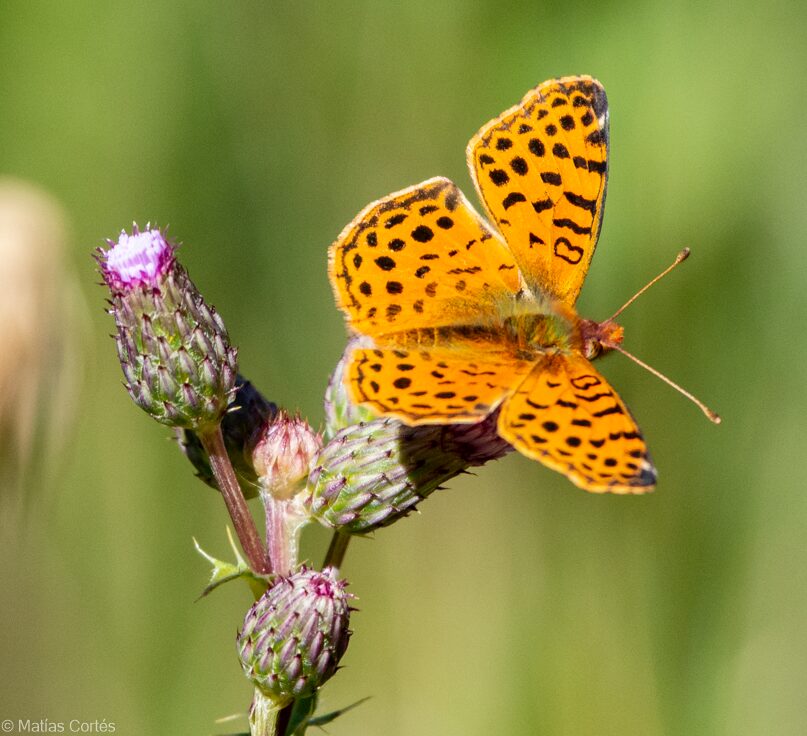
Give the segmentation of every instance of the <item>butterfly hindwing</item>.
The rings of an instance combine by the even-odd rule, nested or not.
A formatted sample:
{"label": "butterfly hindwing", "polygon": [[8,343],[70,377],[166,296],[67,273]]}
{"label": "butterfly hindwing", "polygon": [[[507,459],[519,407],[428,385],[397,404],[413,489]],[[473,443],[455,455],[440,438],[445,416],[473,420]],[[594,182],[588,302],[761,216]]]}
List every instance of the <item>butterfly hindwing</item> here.
{"label": "butterfly hindwing", "polygon": [[536,365],[528,376],[503,405],[498,420],[499,434],[521,452],[568,476],[579,487],[595,492],[640,493],[652,490],[655,484],[656,474],[640,431],[625,405],[615,391],[583,356],[559,353],[547,357]]}
{"label": "butterfly hindwing", "polygon": [[472,345],[455,344],[429,348],[404,348],[378,347],[354,349],[349,359],[346,382],[354,400],[367,406],[382,414],[391,415],[410,425],[478,422],[495,409],[529,371],[531,364],[491,350],[471,353]]}
{"label": "butterfly hindwing", "polygon": [[581,76],[548,81],[528,93],[519,104],[484,126],[470,142],[467,151],[468,165],[483,202],[505,239],[527,283],[536,296],[545,294],[573,305],[577,298],[594,252],[601,223],[607,178],[608,132],[608,107],[604,87],[591,77]]}
{"label": "butterfly hindwing", "polygon": [[519,276],[512,256],[498,235],[491,231],[452,182],[444,178],[435,178],[372,203],[345,229],[330,249],[329,272],[337,302],[355,331],[370,336],[422,327],[464,323],[495,314],[497,298],[518,292]]}

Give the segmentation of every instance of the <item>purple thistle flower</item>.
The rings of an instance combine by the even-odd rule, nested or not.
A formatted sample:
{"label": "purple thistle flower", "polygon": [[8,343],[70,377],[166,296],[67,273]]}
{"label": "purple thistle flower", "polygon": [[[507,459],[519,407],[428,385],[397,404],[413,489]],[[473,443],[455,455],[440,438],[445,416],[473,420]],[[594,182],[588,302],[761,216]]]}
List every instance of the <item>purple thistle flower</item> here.
{"label": "purple thistle flower", "polygon": [[135,223],[131,236],[122,230],[117,242],[107,239],[110,248],[106,251],[99,249],[99,264],[103,278],[111,289],[117,291],[128,289],[143,285],[153,287],[157,285],[160,279],[175,263],[175,245],[167,240],[163,231],[149,228],[142,233]]}
{"label": "purple thistle flower", "polygon": [[127,389],[135,402],[157,420],[170,426],[200,431],[216,426],[220,421],[232,397],[237,369],[236,350],[230,344],[224,323],[214,309],[207,304],[175,257],[175,247],[159,229],[149,227],[142,233],[135,224],[131,235],[123,232],[107,251],[100,249],[96,256],[102,276],[111,293],[110,310],[117,327],[116,343]]}

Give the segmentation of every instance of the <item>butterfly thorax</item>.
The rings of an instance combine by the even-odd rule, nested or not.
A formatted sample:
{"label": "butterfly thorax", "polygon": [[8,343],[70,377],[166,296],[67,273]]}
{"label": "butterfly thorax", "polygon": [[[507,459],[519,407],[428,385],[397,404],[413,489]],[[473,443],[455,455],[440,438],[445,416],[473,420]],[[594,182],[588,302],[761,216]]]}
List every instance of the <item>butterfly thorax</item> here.
{"label": "butterfly thorax", "polygon": [[405,350],[428,350],[441,347],[450,348],[459,353],[468,350],[472,355],[506,356],[519,361],[533,362],[548,353],[563,352],[581,352],[584,344],[581,337],[580,320],[573,314],[526,312],[520,311],[483,320],[476,323],[414,329],[375,338],[376,344]]}

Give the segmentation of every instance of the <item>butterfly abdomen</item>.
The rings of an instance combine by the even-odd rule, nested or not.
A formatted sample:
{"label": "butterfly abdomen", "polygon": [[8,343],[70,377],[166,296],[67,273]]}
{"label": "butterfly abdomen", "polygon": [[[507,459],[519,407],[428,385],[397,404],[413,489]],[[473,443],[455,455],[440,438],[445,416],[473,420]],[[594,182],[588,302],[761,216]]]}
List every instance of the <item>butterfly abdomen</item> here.
{"label": "butterfly abdomen", "polygon": [[521,314],[498,320],[490,320],[480,324],[470,324],[416,329],[394,333],[376,338],[377,345],[405,350],[444,348],[454,350],[458,356],[465,352],[478,356],[480,352],[492,356],[510,356],[522,361],[533,361],[550,352],[580,350],[582,345],[575,325],[556,315],[546,314]]}

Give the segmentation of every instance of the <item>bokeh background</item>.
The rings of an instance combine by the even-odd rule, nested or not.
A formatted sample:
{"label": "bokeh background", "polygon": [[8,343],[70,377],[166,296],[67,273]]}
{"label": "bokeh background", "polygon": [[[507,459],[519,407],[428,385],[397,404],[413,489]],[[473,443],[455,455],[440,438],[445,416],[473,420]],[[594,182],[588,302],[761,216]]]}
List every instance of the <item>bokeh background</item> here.
{"label": "bokeh background", "polygon": [[[611,105],[611,174],[604,230],[579,306],[584,316],[603,318],[688,244],[694,257],[625,314],[626,346],[701,396],[725,417],[722,427],[711,426],[691,404],[618,355],[600,364],[639,418],[661,474],[657,492],[645,498],[597,497],[578,490],[560,475],[512,454],[423,503],[421,513],[352,546],[344,568],[360,601],[345,667],[322,693],[325,709],[373,698],[328,727],[331,734],[643,734],[807,734],[807,558],[804,472],[807,248],[805,238],[807,12],[801,2],[535,2],[74,2],[7,0],[0,5],[0,172],[43,187],[61,204],[64,247],[31,275],[45,305],[27,334],[48,335],[31,354],[0,344],[0,363],[13,367],[2,389],[33,428],[30,458],[14,444],[15,422],[3,424],[5,459],[0,470],[0,719],[107,720],[122,734],[211,734],[245,730],[245,718],[218,725],[215,719],[245,711],[251,695],[235,657],[234,634],[250,601],[246,586],[231,585],[197,602],[208,572],[191,547],[193,535],[212,553],[226,556],[225,511],[215,493],[197,481],[164,430],[132,405],[123,389],[90,251],[133,221],[169,224],[193,278],[223,315],[240,352],[243,371],[272,399],[321,423],[323,388],[345,341],[326,276],[326,246],[370,200],[435,175],[449,176],[473,197],[463,149],[476,129],[546,77],[589,72],[605,82]],[[319,561],[329,540],[325,529],[311,528],[305,538],[305,555]],[[29,287],[14,277],[3,289],[13,304]]]}

